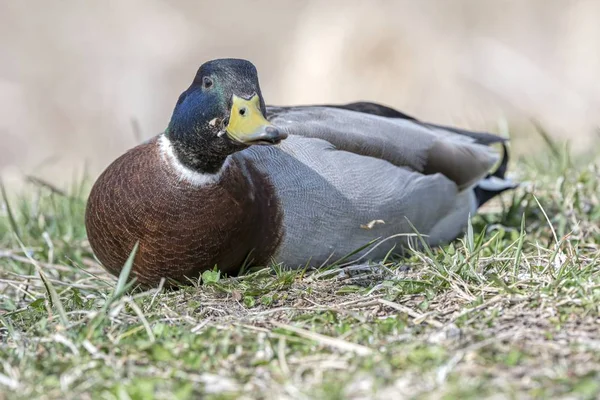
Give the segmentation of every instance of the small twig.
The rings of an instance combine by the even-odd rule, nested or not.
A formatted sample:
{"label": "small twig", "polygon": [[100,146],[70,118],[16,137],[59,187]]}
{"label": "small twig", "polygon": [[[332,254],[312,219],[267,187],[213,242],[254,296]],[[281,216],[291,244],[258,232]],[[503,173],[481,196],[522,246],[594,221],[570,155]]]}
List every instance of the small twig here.
{"label": "small twig", "polygon": [[28,182],[36,186],[45,188],[49,190],[53,193],[64,197],[69,197],[67,193],[61,189],[57,188],[56,186],[52,184],[47,181],[37,177],[29,175],[24,176]]}

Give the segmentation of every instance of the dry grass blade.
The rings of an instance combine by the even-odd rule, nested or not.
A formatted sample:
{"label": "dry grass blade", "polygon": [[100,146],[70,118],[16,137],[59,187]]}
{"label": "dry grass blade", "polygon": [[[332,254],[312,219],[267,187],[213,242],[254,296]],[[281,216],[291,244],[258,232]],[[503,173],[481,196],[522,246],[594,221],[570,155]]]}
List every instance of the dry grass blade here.
{"label": "dry grass blade", "polygon": [[408,307],[380,298],[378,302],[383,305],[394,309],[407,314],[415,319],[415,321],[421,322],[425,322],[437,328],[440,328],[444,326],[444,324],[436,320],[432,317],[425,314],[422,314]]}
{"label": "dry grass blade", "polygon": [[334,348],[343,351],[352,352],[362,356],[365,356],[373,354],[373,350],[367,347],[346,341],[341,339],[323,335],[318,333],[309,331],[304,329],[275,321],[271,321],[271,324],[277,327],[294,333],[300,336],[314,341],[324,346]]}
{"label": "dry grass blade", "polygon": [[555,245],[558,246],[559,242],[557,234],[553,225],[544,208],[539,201],[539,199],[534,195],[533,197],[544,216],[547,223],[552,233],[554,240]]}
{"label": "dry grass blade", "polygon": [[135,302],[133,299],[128,299],[127,302],[134,311],[139,318],[142,323],[142,324],[148,335],[149,340],[153,343],[156,340],[149,323],[148,322],[143,312]]}

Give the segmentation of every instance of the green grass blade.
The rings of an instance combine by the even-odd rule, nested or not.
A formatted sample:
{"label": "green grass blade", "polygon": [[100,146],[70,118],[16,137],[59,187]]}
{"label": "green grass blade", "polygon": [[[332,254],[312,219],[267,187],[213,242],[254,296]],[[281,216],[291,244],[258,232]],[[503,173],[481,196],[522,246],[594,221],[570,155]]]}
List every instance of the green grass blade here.
{"label": "green grass blade", "polygon": [[56,310],[62,323],[66,328],[69,324],[69,320],[67,314],[58,294],[54,286],[50,280],[46,276],[38,266],[38,273],[45,287],[50,299],[51,305]]}
{"label": "green grass blade", "polygon": [[127,289],[134,283],[130,281],[128,286],[128,281],[134,261],[136,255],[139,247],[139,242],[136,242],[132,250],[121,271],[114,291],[111,297],[111,303],[117,299],[124,294]]}
{"label": "green grass blade", "polygon": [[0,179],[0,191],[2,195],[2,198],[6,206],[7,216],[8,214],[9,223],[13,232],[14,232],[20,242],[22,239],[21,233],[15,217],[11,207],[5,187],[2,181]]}
{"label": "green grass blade", "polygon": [[519,237],[517,244],[517,247],[515,251],[515,258],[513,264],[513,284],[517,281],[518,272],[520,264],[523,251],[523,245],[526,233],[525,232],[525,215],[523,214],[521,221],[521,225]]}

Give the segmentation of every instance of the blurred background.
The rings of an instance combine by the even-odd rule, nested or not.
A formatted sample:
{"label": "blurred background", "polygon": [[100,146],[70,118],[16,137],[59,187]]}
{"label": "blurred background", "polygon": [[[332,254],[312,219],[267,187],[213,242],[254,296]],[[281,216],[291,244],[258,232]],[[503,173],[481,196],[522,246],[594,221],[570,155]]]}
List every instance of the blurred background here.
{"label": "blurred background", "polygon": [[600,121],[600,0],[540,0],[300,1],[194,1],[138,0],[91,2],[68,0],[59,1],[0,1],[0,171],[7,181],[22,174],[33,174],[57,184],[66,184],[86,165],[93,177],[125,150],[165,129],[177,97],[189,84],[199,64],[216,57],[248,58],[257,66],[267,104],[290,104],[371,100],[394,106],[423,120],[500,133],[510,126],[514,151],[521,155],[545,150],[534,127],[537,122],[556,140],[570,140],[575,153],[596,148]]}

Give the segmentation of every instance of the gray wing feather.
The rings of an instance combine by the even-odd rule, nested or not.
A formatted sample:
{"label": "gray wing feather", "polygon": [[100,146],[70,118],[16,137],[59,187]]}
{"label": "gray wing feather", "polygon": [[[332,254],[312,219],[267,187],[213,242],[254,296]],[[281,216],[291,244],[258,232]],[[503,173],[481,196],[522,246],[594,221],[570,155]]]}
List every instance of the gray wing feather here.
{"label": "gray wing feather", "polygon": [[431,128],[411,120],[390,118],[347,110],[315,106],[278,110],[271,122],[289,134],[326,140],[338,149],[361,155],[385,160],[397,166],[401,166],[426,174],[441,173],[453,181],[461,189],[471,186],[486,175],[499,158],[498,153],[492,148],[477,143],[474,138],[451,130],[445,130],[438,127]]}

